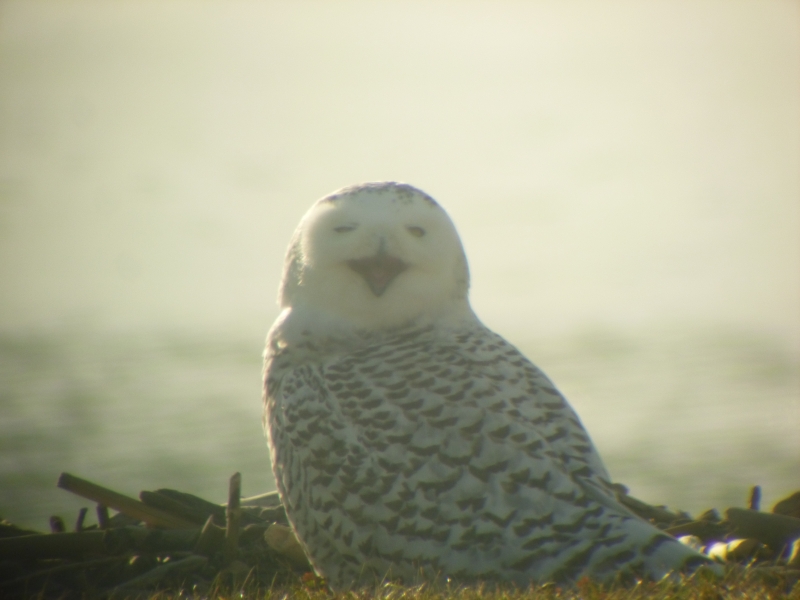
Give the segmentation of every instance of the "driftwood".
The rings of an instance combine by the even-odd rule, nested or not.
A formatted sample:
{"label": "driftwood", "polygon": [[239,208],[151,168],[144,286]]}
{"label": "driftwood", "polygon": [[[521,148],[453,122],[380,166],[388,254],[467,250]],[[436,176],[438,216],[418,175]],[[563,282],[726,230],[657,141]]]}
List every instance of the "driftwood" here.
{"label": "driftwood", "polygon": [[753,510],[737,508],[731,508],[726,511],[726,518],[731,526],[731,533],[743,538],[754,538],[766,544],[776,551],[782,551],[788,545],[800,537],[800,519],[776,514],[765,513]]}
{"label": "driftwood", "polygon": [[84,527],[85,518],[88,512],[88,508],[80,508],[76,522],[75,527],[75,532],[81,532]]}
{"label": "driftwood", "polygon": [[[226,506],[212,503],[191,494],[169,489],[161,489],[154,491],[142,491],[139,495],[141,501],[148,506],[159,509],[191,522],[200,527],[205,523],[209,516],[213,516],[215,524],[224,524],[226,520]],[[275,510],[283,511],[276,492],[241,500],[240,505],[247,508],[266,507],[271,507]],[[260,522],[266,518],[259,514],[260,511],[243,511],[240,515],[242,525]],[[281,513],[273,513],[279,516]]]}
{"label": "driftwood", "polygon": [[[98,525],[85,526],[87,509],[81,509],[75,522],[75,532],[65,532],[62,518],[51,519],[51,528],[59,533],[41,534],[0,522],[0,598],[78,598],[86,596],[124,596],[155,588],[176,590],[232,583],[246,576],[249,584],[264,587],[295,579],[309,568],[308,564],[274,551],[266,541],[263,534],[278,521],[285,524],[285,515],[274,493],[247,500],[247,507],[240,502],[241,476],[237,473],[229,481],[227,505],[217,505],[192,495],[172,490],[142,491],[138,500],[66,473],[59,477],[58,486],[97,503]],[[120,511],[111,518],[108,513],[109,508]]]}
{"label": "driftwood", "polygon": [[57,485],[61,488],[105,506],[112,508],[142,521],[151,526],[178,529],[196,527],[195,523],[147,505],[141,502],[67,473],[62,473],[58,480]]}
{"label": "driftwood", "polygon": [[[221,506],[187,493],[165,489],[141,492],[137,500],[64,472],[58,480],[58,486],[97,503],[98,525],[85,525],[88,508],[80,509],[73,532],[66,532],[63,519],[53,518],[50,522],[52,534],[40,534],[0,521],[0,599],[41,598],[123,597],[155,589],[205,596],[204,590],[235,583],[269,589],[280,583],[293,581],[311,569],[302,547],[292,532],[277,493],[241,499],[241,475],[237,473],[229,479],[227,504]],[[710,556],[724,562],[755,565],[765,573],[777,569],[800,573],[800,519],[794,517],[800,504],[800,492],[776,504],[773,514],[742,508],[728,508],[723,519],[712,509],[693,519],[689,514],[651,505],[629,496],[625,487],[618,484],[616,491],[619,501],[633,513]],[[746,502],[751,508],[760,506],[760,488],[752,488]],[[109,508],[120,512],[109,517]]]}
{"label": "driftwood", "polygon": [[225,542],[225,529],[215,525],[213,516],[209,516],[200,533],[193,549],[196,554],[206,556],[210,556]]}
{"label": "driftwood", "polygon": [[109,514],[108,507],[102,504],[97,504],[96,508],[96,512],[98,521],[98,525],[100,529],[108,529],[110,524],[110,518]]}
{"label": "driftwood", "polygon": [[230,479],[228,500],[226,510],[226,521],[225,540],[223,550],[223,564],[228,565],[238,557],[238,549],[239,529],[241,517],[240,499],[241,493],[241,474],[237,472]]}
{"label": "driftwood", "polygon": [[617,498],[623,505],[642,518],[662,528],[667,526],[690,521],[688,515],[682,514],[674,513],[661,506],[652,506],[625,493],[618,493]]}
{"label": "driftwood", "polygon": [[696,520],[663,529],[665,532],[675,537],[681,537],[687,535],[692,535],[697,537],[704,541],[725,539],[728,533],[728,527],[720,522],[714,522],[706,520]]}
{"label": "driftwood", "polygon": [[[195,526],[202,525],[211,513],[202,509],[191,507],[180,501],[163,494],[159,491],[141,491],[139,496],[142,503],[152,508],[163,511],[191,523]],[[224,510],[216,512],[221,523],[224,519]],[[218,506],[214,508],[222,508]]]}
{"label": "driftwood", "polygon": [[751,510],[758,511],[760,510],[761,494],[761,486],[756,485],[751,488],[750,493],[748,499],[748,508]]}
{"label": "driftwood", "polygon": [[776,503],[772,510],[773,513],[798,518],[800,518],[800,491],[799,491],[786,498]]}

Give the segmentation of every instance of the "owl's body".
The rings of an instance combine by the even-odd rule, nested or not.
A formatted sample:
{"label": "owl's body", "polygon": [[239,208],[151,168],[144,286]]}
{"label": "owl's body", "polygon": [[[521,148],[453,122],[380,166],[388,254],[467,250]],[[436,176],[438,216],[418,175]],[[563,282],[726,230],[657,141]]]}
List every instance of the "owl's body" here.
{"label": "owl's body", "polygon": [[[268,336],[265,367],[265,425],[277,484],[291,523],[315,568],[336,590],[372,584],[387,578],[411,583],[448,577],[459,582],[490,580],[526,585],[532,582],[572,581],[584,575],[608,580],[621,571],[658,578],[669,572],[702,564],[709,560],[628,512],[616,499],[606,469],[576,414],[549,380],[514,347],[481,324],[468,306],[466,262],[453,225],[434,201],[412,187],[386,183],[349,188],[318,203],[300,225],[288,255],[281,295],[285,309]],[[333,243],[318,241],[330,231]],[[435,239],[426,248],[421,241],[427,236]]]}

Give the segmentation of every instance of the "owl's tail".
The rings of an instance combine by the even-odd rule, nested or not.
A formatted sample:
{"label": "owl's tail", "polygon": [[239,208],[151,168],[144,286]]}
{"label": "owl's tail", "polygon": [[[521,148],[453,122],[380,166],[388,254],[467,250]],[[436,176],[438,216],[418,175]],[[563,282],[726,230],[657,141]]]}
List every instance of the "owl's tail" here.
{"label": "owl's tail", "polygon": [[702,567],[707,568],[720,577],[725,573],[722,565],[660,530],[638,518],[627,520],[624,527],[628,532],[628,540],[634,553],[631,559],[631,564],[637,574],[642,575],[654,580],[659,580],[669,575],[690,574]]}
{"label": "owl's tail", "polygon": [[592,576],[598,579],[610,580],[626,572],[636,576],[659,580],[669,575],[690,574],[704,566],[720,577],[724,574],[724,567],[707,556],[684,544],[633,513],[604,489],[599,489],[594,482],[582,481],[582,488],[608,509],[608,513],[617,523],[609,536],[618,538],[624,536],[623,541],[605,556],[598,556],[598,560],[591,566]]}

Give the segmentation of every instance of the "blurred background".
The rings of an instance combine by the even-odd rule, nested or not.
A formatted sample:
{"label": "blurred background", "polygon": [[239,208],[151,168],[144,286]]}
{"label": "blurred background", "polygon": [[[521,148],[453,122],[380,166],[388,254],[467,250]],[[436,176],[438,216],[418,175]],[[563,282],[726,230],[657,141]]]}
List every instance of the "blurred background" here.
{"label": "blurred background", "polygon": [[299,219],[314,200],[344,185],[370,180],[405,180],[433,195],[449,212],[462,235],[473,273],[472,305],[486,324],[516,344],[554,380],[581,416],[614,477],[643,500],[690,511],[744,504],[750,484],[761,484],[767,506],[800,486],[800,7],[796,0],[694,0],[690,2],[621,0],[336,2],[0,0],[0,516],[43,530],[51,513],[72,521],[83,501],[55,488],[57,475],[64,470],[129,494],[168,486],[223,502],[230,474],[242,471],[246,496],[274,489],[260,423],[260,354],[266,331],[277,314],[275,298],[285,247]]}

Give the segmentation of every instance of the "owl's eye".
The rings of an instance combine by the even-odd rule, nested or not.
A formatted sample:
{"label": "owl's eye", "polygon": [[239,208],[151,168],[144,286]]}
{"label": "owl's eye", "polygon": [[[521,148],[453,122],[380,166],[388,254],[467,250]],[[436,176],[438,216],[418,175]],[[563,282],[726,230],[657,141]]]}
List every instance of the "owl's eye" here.
{"label": "owl's eye", "polygon": [[416,226],[407,226],[407,231],[415,237],[420,238],[424,236],[426,232],[422,227]]}
{"label": "owl's eye", "polygon": [[334,231],[338,233],[343,233],[352,231],[356,229],[356,225],[341,225],[343,226],[338,226],[334,228]]}

